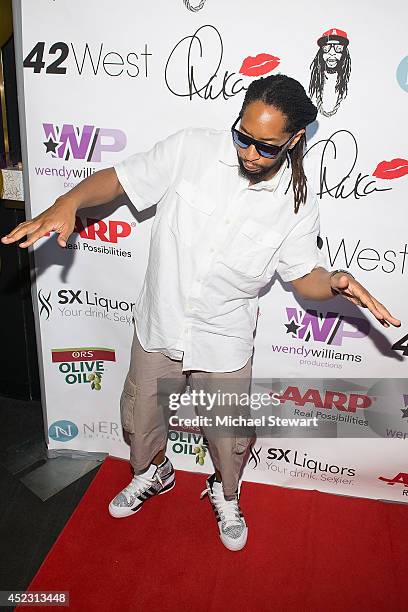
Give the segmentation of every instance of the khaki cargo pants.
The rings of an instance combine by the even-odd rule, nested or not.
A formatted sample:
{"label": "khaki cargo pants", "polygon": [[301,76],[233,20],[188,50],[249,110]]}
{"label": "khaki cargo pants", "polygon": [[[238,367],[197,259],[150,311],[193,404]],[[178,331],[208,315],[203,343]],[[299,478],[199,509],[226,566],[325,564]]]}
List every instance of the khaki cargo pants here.
{"label": "khaki cargo pants", "polygon": [[[184,393],[188,379],[191,390],[215,393],[221,386],[240,394],[249,392],[251,373],[251,358],[243,368],[232,372],[219,372],[213,373],[201,371],[182,372],[182,362],[171,359],[159,352],[146,352],[140,344],[135,329],[132,344],[129,372],[126,377],[120,401],[121,424],[124,430],[128,432],[130,443],[130,462],[136,474],[145,471],[157,453],[166,447],[169,427],[169,415],[175,413],[169,410],[168,393]],[[248,430],[230,435],[230,430],[220,435],[220,430],[203,426],[200,431],[206,437],[211,458],[215,467],[221,472],[224,494],[228,496],[235,494],[254,434]],[[215,404],[210,413],[205,407],[197,406],[195,415],[214,416],[219,408]],[[227,410],[241,412],[243,408],[233,406]]]}

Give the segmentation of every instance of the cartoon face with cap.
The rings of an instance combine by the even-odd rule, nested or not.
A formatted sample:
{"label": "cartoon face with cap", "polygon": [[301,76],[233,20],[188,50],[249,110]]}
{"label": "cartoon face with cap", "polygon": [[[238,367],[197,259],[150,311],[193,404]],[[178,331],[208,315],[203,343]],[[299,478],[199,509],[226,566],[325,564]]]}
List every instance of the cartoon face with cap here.
{"label": "cartoon face with cap", "polygon": [[322,54],[323,60],[326,66],[326,70],[329,72],[333,72],[338,70],[344,49],[344,45],[338,42],[332,41],[327,43],[322,46]]}
{"label": "cartoon face with cap", "polygon": [[[312,98],[316,97],[317,106],[320,113],[328,117],[336,113],[343,99],[347,96],[348,88],[348,84],[351,68],[351,60],[348,47],[349,40],[345,31],[333,28],[323,33],[317,41],[319,49],[311,65],[311,76],[309,88],[309,93]],[[333,92],[331,97],[329,90],[331,86]],[[328,77],[330,75],[338,75],[335,77]],[[335,83],[331,80],[335,78]]]}

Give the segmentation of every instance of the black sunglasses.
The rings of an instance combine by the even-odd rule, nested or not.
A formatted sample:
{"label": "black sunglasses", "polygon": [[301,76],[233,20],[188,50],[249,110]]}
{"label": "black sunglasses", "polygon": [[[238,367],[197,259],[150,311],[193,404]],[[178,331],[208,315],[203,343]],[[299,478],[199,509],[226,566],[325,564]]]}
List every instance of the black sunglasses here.
{"label": "black sunglasses", "polygon": [[272,158],[276,158],[279,154],[290,142],[294,138],[295,134],[290,137],[288,141],[281,145],[268,144],[257,140],[237,130],[235,126],[241,118],[241,114],[231,128],[232,136],[234,144],[241,148],[245,149],[254,144],[256,150],[261,157]]}

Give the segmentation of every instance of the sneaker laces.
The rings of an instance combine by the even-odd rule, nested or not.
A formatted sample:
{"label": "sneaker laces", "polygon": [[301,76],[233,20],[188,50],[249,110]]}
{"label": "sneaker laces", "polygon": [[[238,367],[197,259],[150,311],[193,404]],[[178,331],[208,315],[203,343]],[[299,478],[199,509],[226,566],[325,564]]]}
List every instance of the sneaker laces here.
{"label": "sneaker laces", "polygon": [[153,485],[155,481],[158,481],[163,487],[163,483],[158,470],[157,469],[152,478],[148,478],[142,475],[144,474],[135,475],[130,483],[124,488],[122,492],[128,500],[131,495],[137,496],[137,494],[144,492]]}
{"label": "sneaker laces", "polygon": [[222,523],[230,525],[233,524],[241,525],[242,521],[238,504],[238,496],[231,500],[226,500],[221,486],[219,491],[220,492],[212,490],[209,485],[200,495],[200,500],[207,494],[216,507],[221,519]]}

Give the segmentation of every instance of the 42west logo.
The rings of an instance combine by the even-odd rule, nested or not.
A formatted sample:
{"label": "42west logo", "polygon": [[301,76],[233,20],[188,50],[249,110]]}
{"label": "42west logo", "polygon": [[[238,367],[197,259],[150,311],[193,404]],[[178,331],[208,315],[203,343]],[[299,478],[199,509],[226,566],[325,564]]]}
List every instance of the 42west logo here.
{"label": "42west logo", "polygon": [[396,342],[392,345],[392,350],[399,351],[401,351],[404,356],[408,357],[408,334],[406,334]]}
{"label": "42west logo", "polygon": [[[148,50],[148,46],[146,42],[143,49],[140,53],[130,52],[125,53],[106,49],[103,42],[93,48],[86,42],[81,49],[81,44],[75,45],[60,41],[53,43],[47,43],[43,41],[38,41],[24,59],[23,64],[24,68],[33,70],[33,74],[41,74],[44,70],[45,74],[64,75],[70,72],[75,72],[80,76],[88,77],[93,74],[96,78],[100,73],[104,77],[128,77],[135,78],[142,74],[148,77],[148,58],[153,55]],[[140,67],[144,68],[142,73]]]}
{"label": "42west logo", "polygon": [[[122,322],[131,323],[131,314],[134,303],[119,299],[100,295],[95,291],[91,291],[83,289],[60,289],[52,294],[51,290],[43,290],[41,287],[38,292],[38,299],[40,306],[39,315],[47,321],[53,312],[53,300],[57,305],[57,313],[65,317],[79,317],[83,314],[87,317],[93,317]],[[77,308],[83,305],[86,309]]]}

